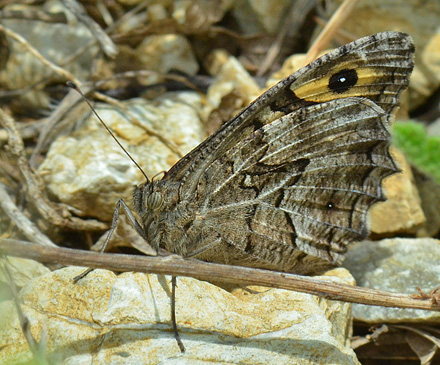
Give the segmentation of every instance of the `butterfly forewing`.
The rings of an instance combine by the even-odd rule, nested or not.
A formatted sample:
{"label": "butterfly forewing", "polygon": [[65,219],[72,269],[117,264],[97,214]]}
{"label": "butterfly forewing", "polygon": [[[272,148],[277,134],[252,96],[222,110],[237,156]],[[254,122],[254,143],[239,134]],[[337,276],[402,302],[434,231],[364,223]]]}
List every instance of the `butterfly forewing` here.
{"label": "butterfly forewing", "polygon": [[181,198],[188,198],[194,193],[199,174],[219,156],[262,126],[288,113],[308,105],[351,96],[359,96],[368,98],[380,106],[389,114],[397,107],[400,93],[407,88],[413,66],[414,46],[410,36],[397,32],[383,32],[357,40],[330,52],[281,81],[263,94],[250,105],[172,167],[165,177],[166,179],[182,181]]}
{"label": "butterfly forewing", "polygon": [[340,263],[348,243],[365,238],[368,232],[366,213],[371,205],[384,198],[381,187],[382,178],[398,171],[388,152],[389,138],[388,126],[391,113],[397,105],[400,92],[406,88],[413,65],[414,48],[409,35],[393,32],[385,32],[358,40],[331,52],[283,80],[258,98],[247,108],[171,168],[161,181],[154,182],[149,191],[160,191],[164,200],[160,211],[150,212],[145,209],[137,209],[143,218],[145,232],[154,245],[185,256],[196,254],[198,258],[210,261],[301,273],[316,273],[330,265]]}
{"label": "butterfly forewing", "polygon": [[[339,48],[315,61],[305,68],[306,70],[293,81],[290,88],[300,100],[311,102],[322,102],[350,96],[357,96],[370,99],[383,108],[386,113],[390,114],[397,105],[400,92],[408,86],[409,76],[413,67],[413,59],[414,47],[410,37],[401,33],[391,32],[385,32],[363,38]],[[330,67],[331,71],[323,76],[321,64]]]}

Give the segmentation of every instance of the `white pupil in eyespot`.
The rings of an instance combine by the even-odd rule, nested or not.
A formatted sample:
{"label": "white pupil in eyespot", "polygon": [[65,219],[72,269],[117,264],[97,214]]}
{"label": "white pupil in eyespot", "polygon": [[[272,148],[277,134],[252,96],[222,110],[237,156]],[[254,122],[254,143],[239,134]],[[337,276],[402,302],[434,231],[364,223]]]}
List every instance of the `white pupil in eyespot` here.
{"label": "white pupil in eyespot", "polygon": [[346,78],[344,77],[342,77],[338,80],[342,83],[344,83],[346,80]]}

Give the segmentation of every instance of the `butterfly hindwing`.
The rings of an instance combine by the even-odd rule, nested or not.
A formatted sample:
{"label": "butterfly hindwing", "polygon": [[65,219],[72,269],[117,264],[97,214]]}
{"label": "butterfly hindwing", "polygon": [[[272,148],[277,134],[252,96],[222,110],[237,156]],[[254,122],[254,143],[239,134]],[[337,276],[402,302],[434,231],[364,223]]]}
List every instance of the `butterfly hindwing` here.
{"label": "butterfly hindwing", "polygon": [[396,167],[388,154],[389,136],[386,126],[386,115],[382,109],[368,99],[348,98],[328,102],[300,109],[263,127],[213,163],[202,175],[198,186],[206,192],[206,198],[199,211],[204,218],[203,224],[210,226],[224,241],[224,247],[208,250],[203,259],[210,259],[209,255],[219,256],[219,252],[231,252],[230,245],[235,245],[236,252],[225,259],[230,263],[250,265],[250,261],[255,260],[255,266],[295,272],[315,271],[314,267],[308,262],[305,269],[297,254],[307,253],[335,264],[339,262],[346,248],[346,243],[364,238],[367,233],[366,213],[369,207],[376,202],[384,199],[380,186],[381,179],[397,171]]}

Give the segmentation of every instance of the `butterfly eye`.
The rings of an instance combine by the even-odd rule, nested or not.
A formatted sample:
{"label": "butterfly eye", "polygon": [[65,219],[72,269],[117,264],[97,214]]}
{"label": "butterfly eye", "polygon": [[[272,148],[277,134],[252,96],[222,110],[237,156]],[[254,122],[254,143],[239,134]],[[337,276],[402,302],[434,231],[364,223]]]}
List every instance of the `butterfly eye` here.
{"label": "butterfly eye", "polygon": [[358,81],[358,77],[357,72],[353,69],[344,69],[332,75],[330,78],[328,86],[331,90],[337,93],[343,93],[355,86]]}
{"label": "butterfly eye", "polygon": [[146,202],[146,206],[148,210],[156,211],[160,209],[162,205],[163,201],[163,199],[162,195],[158,192],[153,192],[147,196]]}

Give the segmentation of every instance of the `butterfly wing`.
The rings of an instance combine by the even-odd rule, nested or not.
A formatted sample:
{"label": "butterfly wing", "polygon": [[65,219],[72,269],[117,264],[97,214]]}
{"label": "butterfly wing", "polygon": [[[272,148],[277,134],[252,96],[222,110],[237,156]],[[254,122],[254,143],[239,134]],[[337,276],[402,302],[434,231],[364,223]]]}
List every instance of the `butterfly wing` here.
{"label": "butterfly wing", "polygon": [[[171,168],[162,180],[164,184],[177,185],[181,211],[170,220],[186,219],[183,225],[171,223],[167,230],[177,232],[164,245],[169,250],[182,254],[197,253],[197,257],[204,260],[302,273],[314,273],[331,264],[339,264],[348,243],[364,238],[367,234],[366,212],[371,205],[384,198],[381,188],[381,180],[397,170],[388,152],[389,134],[387,130],[391,113],[398,104],[399,93],[407,87],[413,66],[414,47],[410,37],[402,33],[384,32],[358,40],[331,52],[283,80],[259,97],[249,106]],[[187,205],[191,206],[192,213],[182,213]]]}
{"label": "butterfly wing", "polygon": [[357,96],[365,97],[375,102],[389,115],[397,107],[399,95],[408,85],[413,66],[414,46],[410,36],[397,32],[384,32],[362,38],[330,52],[281,81],[259,97],[238,115],[223,125],[220,129],[174,165],[165,176],[165,180],[181,182],[180,199],[189,199],[194,195],[200,176],[208,166],[239,142],[263,126],[291,112],[309,105],[336,99]]}
{"label": "butterfly wing", "polygon": [[[201,231],[207,226],[210,233],[202,240],[208,248],[212,239],[223,241],[199,255],[207,261],[222,261],[235,264],[304,273],[314,272],[328,263],[339,264],[346,249],[347,243],[365,238],[368,233],[366,218],[368,207],[384,198],[380,184],[383,178],[397,171],[396,167],[388,153],[390,135],[387,129],[387,114],[379,107],[368,99],[346,98],[318,104],[295,111],[259,129],[215,161],[203,172],[198,182],[197,192],[204,192],[205,199],[199,208],[199,215],[204,221],[195,222],[190,230]],[[323,259],[311,263],[309,255]]]}

